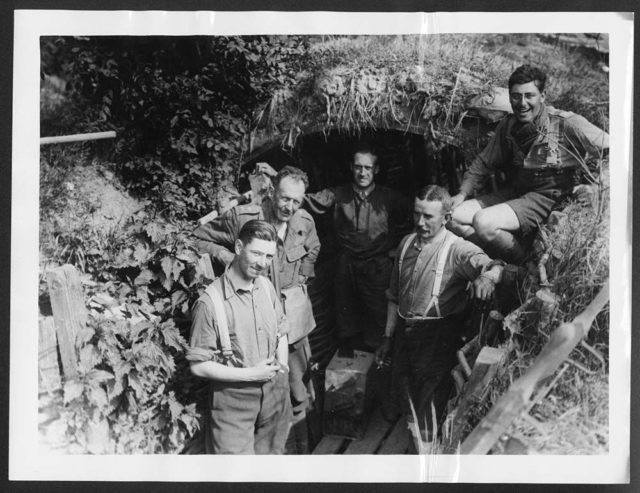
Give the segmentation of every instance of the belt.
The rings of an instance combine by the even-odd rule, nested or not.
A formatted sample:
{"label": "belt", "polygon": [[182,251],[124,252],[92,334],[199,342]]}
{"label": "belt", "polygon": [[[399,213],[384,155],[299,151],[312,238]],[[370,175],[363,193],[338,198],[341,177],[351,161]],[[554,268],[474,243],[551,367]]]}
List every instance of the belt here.
{"label": "belt", "polygon": [[521,171],[528,173],[533,174],[534,177],[540,177],[558,175],[563,175],[575,172],[577,168],[573,166],[562,167],[548,166],[543,167],[529,168],[521,168]]}

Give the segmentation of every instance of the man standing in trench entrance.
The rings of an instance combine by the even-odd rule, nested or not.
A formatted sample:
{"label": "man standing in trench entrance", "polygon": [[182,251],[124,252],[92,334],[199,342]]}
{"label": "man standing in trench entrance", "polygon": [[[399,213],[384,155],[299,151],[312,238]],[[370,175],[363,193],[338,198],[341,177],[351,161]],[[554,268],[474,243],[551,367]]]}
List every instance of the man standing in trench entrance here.
{"label": "man standing in trench entrance", "polygon": [[[416,431],[420,429],[422,441],[432,441],[436,433],[432,422],[442,422],[445,410],[453,385],[451,370],[457,364],[456,353],[460,346],[462,330],[469,311],[470,295],[467,290],[468,283],[472,283],[474,297],[485,301],[493,295],[496,283],[501,282],[504,262],[491,260],[478,246],[455,235],[444,228],[450,217],[451,197],[445,189],[436,185],[429,185],[416,192],[413,215],[415,232],[405,237],[399,246],[387,293],[387,315],[384,340],[376,352],[376,361],[380,366],[392,354],[392,384],[397,410],[408,416],[409,428],[414,435],[414,440],[418,439]],[[411,403],[415,411],[416,423],[411,412]]]}
{"label": "man standing in trench entrance", "polygon": [[[600,157],[609,146],[608,135],[581,116],[545,105],[546,74],[532,65],[523,65],[513,72],[508,81],[510,102],[513,112],[499,123],[489,143],[474,160],[465,174],[458,194],[453,197],[453,216],[449,227],[453,232],[482,246],[490,254],[514,263],[520,263],[527,257],[522,239],[536,231],[538,225],[545,222],[553,207],[569,194],[576,183],[576,173],[583,165],[587,156]],[[491,175],[501,170],[511,177],[509,184],[501,190],[466,200],[481,189]]]}
{"label": "man standing in trench entrance", "polygon": [[250,220],[259,219],[272,224],[277,230],[277,251],[269,267],[265,270],[282,299],[290,329],[288,338],[289,346],[290,384],[294,423],[303,419],[314,395],[312,383],[309,376],[309,368],[311,353],[307,336],[315,326],[311,303],[307,291],[307,283],[315,274],[314,265],[319,253],[320,245],[313,218],[301,206],[308,183],[307,174],[298,168],[286,165],[277,174],[274,180],[273,197],[265,198],[261,204],[247,204],[234,207],[217,218],[195,230],[196,245],[200,252],[210,254],[213,260],[227,266],[234,258],[233,248],[241,227]]}
{"label": "man standing in trench entrance", "polygon": [[375,183],[374,179],[380,170],[377,154],[374,148],[367,143],[359,143],[354,150],[350,167],[353,179],[351,184],[328,188],[316,193],[306,194],[306,207],[316,214],[331,213],[336,236],[340,247],[337,261],[334,285],[334,296],[337,320],[338,344],[342,350],[358,349],[372,352],[381,344],[386,318],[386,304],[385,291],[388,285],[392,264],[390,253],[397,245],[400,239],[409,229],[410,208],[408,200],[399,192]]}

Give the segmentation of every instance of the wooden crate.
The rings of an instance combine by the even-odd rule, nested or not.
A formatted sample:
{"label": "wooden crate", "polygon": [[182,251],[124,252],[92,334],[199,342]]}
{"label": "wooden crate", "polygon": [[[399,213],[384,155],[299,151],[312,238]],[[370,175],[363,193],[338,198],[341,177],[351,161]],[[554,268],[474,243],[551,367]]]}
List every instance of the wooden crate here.
{"label": "wooden crate", "polygon": [[362,438],[365,432],[367,424],[367,407],[365,398],[368,372],[374,360],[374,354],[361,351],[354,351],[353,357],[346,357],[340,356],[336,353],[327,367],[325,374],[325,384],[323,426],[324,434],[352,438]]}

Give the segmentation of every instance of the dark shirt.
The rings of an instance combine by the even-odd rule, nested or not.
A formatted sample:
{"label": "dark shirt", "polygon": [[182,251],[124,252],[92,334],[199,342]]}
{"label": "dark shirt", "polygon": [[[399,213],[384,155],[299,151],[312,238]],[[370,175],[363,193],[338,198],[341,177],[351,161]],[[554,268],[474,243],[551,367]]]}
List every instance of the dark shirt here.
{"label": "dark shirt", "polygon": [[357,193],[351,184],[321,190],[323,191],[305,195],[305,203],[309,210],[316,214],[332,212],[335,231],[340,246],[353,257],[360,259],[368,259],[382,255],[387,255],[398,243],[401,238],[410,228],[410,208],[408,200],[397,191],[377,185],[366,195]]}

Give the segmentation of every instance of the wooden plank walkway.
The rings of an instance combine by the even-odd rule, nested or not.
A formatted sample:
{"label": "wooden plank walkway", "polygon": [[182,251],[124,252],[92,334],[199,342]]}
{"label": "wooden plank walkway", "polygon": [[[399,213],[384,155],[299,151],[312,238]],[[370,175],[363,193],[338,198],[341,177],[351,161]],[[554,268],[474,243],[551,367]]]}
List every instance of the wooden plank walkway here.
{"label": "wooden plank walkway", "polygon": [[384,420],[380,411],[376,409],[370,418],[366,431],[362,439],[352,439],[329,435],[323,437],[313,451],[313,455],[333,455],[338,454],[351,455],[355,454],[398,455],[409,453],[410,437],[405,418],[400,418],[395,423]]}

